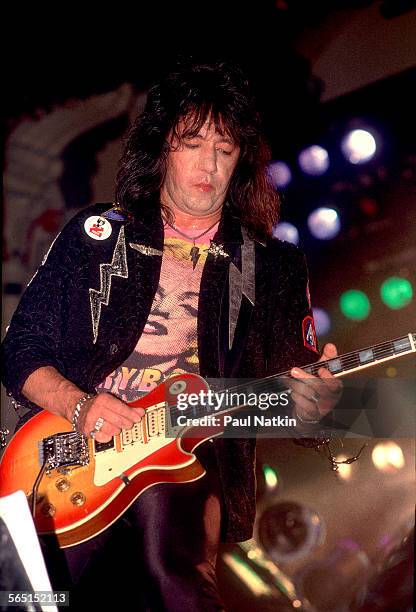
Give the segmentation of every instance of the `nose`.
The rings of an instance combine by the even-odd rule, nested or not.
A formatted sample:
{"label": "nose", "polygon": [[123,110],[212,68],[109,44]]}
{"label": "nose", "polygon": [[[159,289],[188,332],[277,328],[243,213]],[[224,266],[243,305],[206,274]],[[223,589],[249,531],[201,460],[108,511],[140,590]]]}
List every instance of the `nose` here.
{"label": "nose", "polygon": [[217,170],[217,151],[214,149],[206,149],[201,151],[199,159],[199,165],[200,169],[210,174],[214,174]]}

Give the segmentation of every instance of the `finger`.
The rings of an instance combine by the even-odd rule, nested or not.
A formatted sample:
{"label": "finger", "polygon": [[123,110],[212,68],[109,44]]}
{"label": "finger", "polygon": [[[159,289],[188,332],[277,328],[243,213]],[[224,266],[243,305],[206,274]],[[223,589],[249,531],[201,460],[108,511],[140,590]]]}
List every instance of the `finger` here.
{"label": "finger", "polygon": [[324,382],[318,377],[308,374],[297,368],[295,368],[297,379],[290,382],[290,385],[293,390],[309,399],[313,397],[320,397],[325,391],[325,387],[326,383]]}
{"label": "finger", "polygon": [[107,405],[115,412],[124,418],[132,422],[137,422],[141,419],[145,412],[144,409],[139,407],[133,408],[127,405],[127,404],[111,395],[110,397],[112,402]]}
{"label": "finger", "polygon": [[[337,404],[340,399],[343,387],[342,382],[335,378],[326,369],[321,368],[322,377],[311,377],[306,380],[292,380],[290,386],[292,389],[292,398],[296,397],[301,397],[309,403],[309,409],[319,410],[322,416],[326,414]],[[303,402],[302,406],[307,406]]]}
{"label": "finger", "polygon": [[95,402],[92,405],[89,412],[91,417],[95,416],[98,418],[101,416],[118,427],[123,428],[131,428],[134,423],[140,421],[144,413],[143,408],[131,408],[123,402],[110,394],[104,393],[98,395]]}
{"label": "finger", "polygon": [[311,380],[317,377],[297,367],[295,367],[291,369],[290,373],[292,377],[297,379],[304,380]]}
{"label": "finger", "polygon": [[[107,442],[111,440],[114,436],[118,435],[122,432],[119,428],[115,427],[109,423],[105,423],[101,429],[98,432],[93,430],[94,434],[94,439],[98,442]],[[90,434],[91,437],[91,431]]]}
{"label": "finger", "polygon": [[140,420],[145,414],[145,410],[142,408],[137,408],[129,408],[131,414],[133,414],[136,422]]}
{"label": "finger", "polygon": [[319,368],[318,375],[322,381],[324,381],[325,386],[328,391],[332,394],[337,395],[341,393],[343,386],[342,381],[335,377],[325,368]]}
{"label": "finger", "polygon": [[292,391],[292,396],[294,392],[295,393],[302,395],[307,392],[305,388],[306,386],[306,381],[305,383],[302,379],[296,380],[298,379],[291,379],[288,386],[289,386]]}
{"label": "finger", "polygon": [[302,395],[295,393],[291,395],[293,395],[293,400],[295,404],[295,411],[302,419],[307,420],[317,420],[321,418],[321,414],[318,408],[316,403],[309,400]]}
{"label": "finger", "polygon": [[322,361],[330,359],[335,357],[339,354],[335,345],[331,343],[327,343],[324,347],[321,356],[318,361]]}

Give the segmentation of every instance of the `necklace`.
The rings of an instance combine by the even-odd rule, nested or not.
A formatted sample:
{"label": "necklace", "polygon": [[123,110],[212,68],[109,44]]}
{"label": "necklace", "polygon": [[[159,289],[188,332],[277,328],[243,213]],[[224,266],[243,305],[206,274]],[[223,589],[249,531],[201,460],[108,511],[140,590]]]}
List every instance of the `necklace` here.
{"label": "necklace", "polygon": [[179,229],[175,226],[170,224],[171,223],[166,222],[171,228],[183,237],[187,239],[193,243],[192,247],[189,254],[193,265],[193,270],[195,268],[200,256],[199,249],[195,244],[196,240],[197,240],[209,232],[214,226],[218,224],[218,219],[217,221],[198,235],[194,236],[190,236],[186,234]]}

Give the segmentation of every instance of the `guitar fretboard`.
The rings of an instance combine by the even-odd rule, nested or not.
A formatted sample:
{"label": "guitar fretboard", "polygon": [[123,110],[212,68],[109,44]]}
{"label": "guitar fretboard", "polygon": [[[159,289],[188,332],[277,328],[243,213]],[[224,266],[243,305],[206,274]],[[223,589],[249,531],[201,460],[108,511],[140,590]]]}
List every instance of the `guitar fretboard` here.
{"label": "guitar fretboard", "polygon": [[[360,350],[351,352],[329,360],[312,364],[302,368],[315,376],[321,367],[326,367],[335,376],[351,373],[395,358],[416,351],[416,334],[409,334],[391,341],[387,341]],[[288,375],[289,371],[284,374]]]}
{"label": "guitar fretboard", "polygon": [[[325,367],[336,377],[338,377],[355,372],[383,363],[410,353],[416,352],[416,334],[410,333],[406,335],[390,341],[386,341],[366,348],[344,354],[331,359],[313,363],[302,367],[306,372],[313,375],[317,375],[320,368]],[[259,381],[253,385],[257,391],[262,390],[266,390],[268,385],[272,384],[280,379],[290,376],[290,369],[277,375],[273,375]]]}

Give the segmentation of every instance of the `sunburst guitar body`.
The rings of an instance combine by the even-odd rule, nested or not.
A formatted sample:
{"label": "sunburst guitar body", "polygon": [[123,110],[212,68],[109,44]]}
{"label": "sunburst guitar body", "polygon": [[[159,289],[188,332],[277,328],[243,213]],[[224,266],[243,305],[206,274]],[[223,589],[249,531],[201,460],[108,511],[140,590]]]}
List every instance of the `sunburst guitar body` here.
{"label": "sunburst guitar body", "polygon": [[218,431],[194,428],[195,438],[189,429],[186,437],[167,437],[169,408],[174,409],[175,397],[179,392],[196,393],[207,390],[207,383],[200,376],[184,374],[172,377],[142,398],[129,405],[144,408],[146,413],[142,421],[129,430],[124,430],[107,444],[88,439],[73,431],[69,422],[44,410],[33,417],[19,429],[7,446],[0,465],[0,496],[7,495],[19,489],[24,491],[31,507],[38,534],[55,534],[61,548],[78,544],[98,534],[116,521],[143,491],[154,484],[172,482],[178,483],[194,481],[206,473],[192,451],[212,434],[218,436]]}

